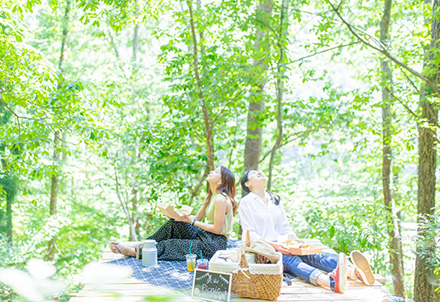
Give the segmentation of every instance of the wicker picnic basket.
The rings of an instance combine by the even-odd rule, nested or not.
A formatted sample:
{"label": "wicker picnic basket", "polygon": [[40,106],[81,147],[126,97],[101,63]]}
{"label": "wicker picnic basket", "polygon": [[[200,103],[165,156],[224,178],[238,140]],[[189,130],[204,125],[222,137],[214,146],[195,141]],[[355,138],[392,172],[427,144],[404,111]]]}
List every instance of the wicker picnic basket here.
{"label": "wicker picnic basket", "polygon": [[233,274],[232,284],[232,292],[243,298],[247,298],[271,300],[276,300],[280,293],[282,284],[283,274],[282,256],[280,253],[280,258],[276,264],[248,264],[245,255],[245,247],[250,247],[250,240],[249,233],[246,229],[245,234],[245,241],[240,249],[240,258],[239,269],[231,273]]}

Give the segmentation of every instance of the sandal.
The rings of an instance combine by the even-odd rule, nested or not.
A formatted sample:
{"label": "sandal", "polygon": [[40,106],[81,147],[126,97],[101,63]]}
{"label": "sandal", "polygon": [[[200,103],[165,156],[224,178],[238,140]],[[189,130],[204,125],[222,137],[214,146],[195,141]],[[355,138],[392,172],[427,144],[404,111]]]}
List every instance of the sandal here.
{"label": "sandal", "polygon": [[141,253],[143,246],[142,242],[141,245],[140,243],[137,247],[133,248],[135,249],[135,254],[136,260],[138,260],[142,258],[142,254]]}

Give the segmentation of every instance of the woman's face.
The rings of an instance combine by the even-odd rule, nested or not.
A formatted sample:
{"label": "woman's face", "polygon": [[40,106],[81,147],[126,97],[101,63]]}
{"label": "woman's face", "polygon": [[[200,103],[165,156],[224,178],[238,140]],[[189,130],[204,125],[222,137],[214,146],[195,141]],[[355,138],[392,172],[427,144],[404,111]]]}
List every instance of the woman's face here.
{"label": "woman's face", "polygon": [[248,175],[248,180],[245,184],[251,191],[256,188],[264,188],[266,184],[267,180],[266,176],[262,172],[255,170],[251,170]]}
{"label": "woman's face", "polygon": [[219,167],[212,171],[211,170],[207,177],[207,181],[211,184],[215,184],[219,185],[221,181],[221,168]]}

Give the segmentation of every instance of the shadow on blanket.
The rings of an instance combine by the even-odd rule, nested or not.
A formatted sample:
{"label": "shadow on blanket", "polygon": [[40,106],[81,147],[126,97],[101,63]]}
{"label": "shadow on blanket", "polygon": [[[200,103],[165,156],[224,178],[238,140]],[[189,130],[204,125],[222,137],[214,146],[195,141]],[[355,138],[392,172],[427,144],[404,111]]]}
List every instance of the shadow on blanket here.
{"label": "shadow on blanket", "polygon": [[[142,266],[142,260],[136,260],[135,257],[126,257],[114,260],[107,263],[125,266],[129,266],[133,269],[133,273],[132,277],[153,285],[170,289],[177,291],[181,290],[185,290],[192,287],[193,276],[193,272],[188,272],[186,264],[186,261],[158,261],[157,266],[145,267]],[[238,248],[240,245],[241,241],[229,239],[228,242],[227,249]]]}

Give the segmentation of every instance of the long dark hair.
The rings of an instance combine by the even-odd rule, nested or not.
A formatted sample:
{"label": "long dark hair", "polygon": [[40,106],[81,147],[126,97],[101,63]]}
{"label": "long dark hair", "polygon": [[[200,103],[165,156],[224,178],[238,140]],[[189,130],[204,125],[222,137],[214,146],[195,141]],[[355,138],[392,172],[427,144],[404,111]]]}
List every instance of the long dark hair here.
{"label": "long dark hair", "polygon": [[[221,183],[217,188],[217,192],[228,197],[231,201],[233,210],[233,214],[235,217],[238,207],[238,205],[234,198],[236,194],[236,191],[235,178],[233,174],[230,170],[225,167],[221,166],[220,168],[221,174]],[[209,203],[213,194],[211,190],[210,189],[208,195],[205,200],[205,204]]]}
{"label": "long dark hair", "polygon": [[[243,175],[240,180],[241,185],[243,190],[246,194],[243,195],[245,196],[251,192],[249,188],[244,184],[249,181],[249,174],[251,170],[247,170]],[[281,200],[280,196],[268,190],[266,190],[273,201],[275,205],[279,205]]]}

